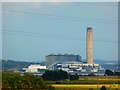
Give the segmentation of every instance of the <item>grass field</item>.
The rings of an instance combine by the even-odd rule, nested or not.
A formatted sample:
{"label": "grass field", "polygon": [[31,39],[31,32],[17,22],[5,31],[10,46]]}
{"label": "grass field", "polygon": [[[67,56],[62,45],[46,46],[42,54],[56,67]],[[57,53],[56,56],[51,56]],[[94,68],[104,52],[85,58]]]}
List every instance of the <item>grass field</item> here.
{"label": "grass field", "polygon": [[[97,87],[97,84],[91,84],[93,85],[89,84],[85,85],[86,84],[79,84],[73,85],[59,84],[52,84],[53,88],[54,86],[56,90],[100,90],[100,89],[102,86],[106,86],[107,90],[120,90],[119,85],[117,84],[99,84]],[[97,88],[98,88],[99,89],[97,89]]]}
{"label": "grass field", "polygon": [[48,81],[45,83],[51,84],[54,88],[55,86],[56,90],[101,90],[99,89],[103,86],[106,86],[107,90],[120,90],[120,78],[117,76],[83,76],[79,78],[79,80],[68,81],[64,80],[66,81],[61,81],[60,80],[61,84],[55,84],[56,81]]}
{"label": "grass field", "polygon": [[[103,84],[119,84],[120,82],[120,78],[117,76],[83,76],[78,79],[80,80],[73,80],[69,81],[65,80],[66,81],[60,81],[61,84],[98,84],[96,83]],[[54,84],[57,82],[55,81],[46,81],[47,84]]]}

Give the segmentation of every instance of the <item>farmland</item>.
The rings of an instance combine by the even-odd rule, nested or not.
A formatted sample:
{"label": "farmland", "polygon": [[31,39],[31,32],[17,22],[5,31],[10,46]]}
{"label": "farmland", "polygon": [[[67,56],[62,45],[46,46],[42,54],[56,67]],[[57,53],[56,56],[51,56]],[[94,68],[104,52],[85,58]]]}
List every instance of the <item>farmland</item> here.
{"label": "farmland", "polygon": [[[103,84],[114,84],[112,83],[117,84],[119,84],[120,82],[120,78],[117,76],[82,76],[78,79],[80,80],[75,80],[67,81],[69,80],[59,81],[61,84],[98,84],[96,83]],[[46,81],[47,84],[56,84],[56,81]]]}
{"label": "farmland", "polygon": [[118,87],[118,84],[99,84],[97,87],[97,84],[78,84],[74,85],[76,84],[72,85],[66,84],[68,85],[64,84],[52,84],[53,88],[54,86],[56,90],[97,90],[98,87],[98,90],[101,90],[99,89],[103,86],[106,86],[107,90],[115,90],[119,90],[120,88],[118,89],[119,85]]}
{"label": "farmland", "polygon": [[120,88],[120,83],[119,85],[120,81],[120,78],[117,76],[83,76],[78,79],[80,80],[74,80],[70,81],[64,80],[66,81],[60,81],[60,84],[56,84],[56,81],[49,81],[49,83],[48,82],[48,80],[46,83],[50,84],[54,87],[57,89],[55,90],[98,90],[96,89],[100,90],[101,87],[104,86],[108,89],[106,90],[119,90]]}

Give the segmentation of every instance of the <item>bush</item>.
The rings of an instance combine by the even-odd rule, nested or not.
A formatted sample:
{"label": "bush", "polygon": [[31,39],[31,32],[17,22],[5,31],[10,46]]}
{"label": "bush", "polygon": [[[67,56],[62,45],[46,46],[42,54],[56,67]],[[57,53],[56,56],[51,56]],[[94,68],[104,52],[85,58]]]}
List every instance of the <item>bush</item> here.
{"label": "bush", "polygon": [[42,77],[29,74],[25,74],[24,76],[20,76],[19,74],[15,73],[11,73],[3,72],[2,75],[2,90],[9,90],[7,89],[12,90],[17,90],[21,89],[25,90],[23,89],[29,90],[34,89],[38,90],[43,89],[50,89],[48,90],[53,89],[52,86],[50,86],[48,87],[44,82],[42,78]]}
{"label": "bush", "polygon": [[63,80],[68,79],[68,75],[67,72],[60,70],[52,70],[54,71],[50,70],[49,70],[45,71],[45,73],[41,76],[45,79],[43,80],[53,80],[54,81],[59,80]]}
{"label": "bush", "polygon": [[102,86],[100,90],[107,90],[105,86]]}
{"label": "bush", "polygon": [[78,80],[79,78],[80,77],[76,74],[74,75],[70,75],[70,80]]}
{"label": "bush", "polygon": [[105,71],[105,75],[109,76],[113,76],[114,74],[114,72],[108,69],[106,70]]}

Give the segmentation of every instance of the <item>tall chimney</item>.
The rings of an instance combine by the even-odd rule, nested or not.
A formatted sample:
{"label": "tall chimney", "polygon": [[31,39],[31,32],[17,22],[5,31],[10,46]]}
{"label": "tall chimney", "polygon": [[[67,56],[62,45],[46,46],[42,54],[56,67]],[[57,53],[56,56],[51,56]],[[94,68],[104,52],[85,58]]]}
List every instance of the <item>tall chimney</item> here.
{"label": "tall chimney", "polygon": [[87,34],[86,39],[86,54],[87,64],[92,65],[93,64],[93,60],[92,49],[92,27],[88,27],[87,30],[86,36]]}

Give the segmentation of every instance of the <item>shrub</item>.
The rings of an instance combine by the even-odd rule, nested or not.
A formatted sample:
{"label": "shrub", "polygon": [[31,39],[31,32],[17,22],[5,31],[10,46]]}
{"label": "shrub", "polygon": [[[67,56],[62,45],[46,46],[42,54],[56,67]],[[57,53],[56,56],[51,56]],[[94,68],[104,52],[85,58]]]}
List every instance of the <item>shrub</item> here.
{"label": "shrub", "polygon": [[7,89],[12,90],[18,90],[23,89],[24,90],[24,89],[28,90],[32,90],[37,89],[35,90],[46,89],[50,89],[48,90],[52,89],[51,90],[55,89],[51,86],[47,86],[44,82],[42,78],[43,77],[33,75],[31,74],[26,74],[23,76],[18,75],[20,74],[14,73],[9,73],[3,72],[2,75],[2,90],[9,90]]}

